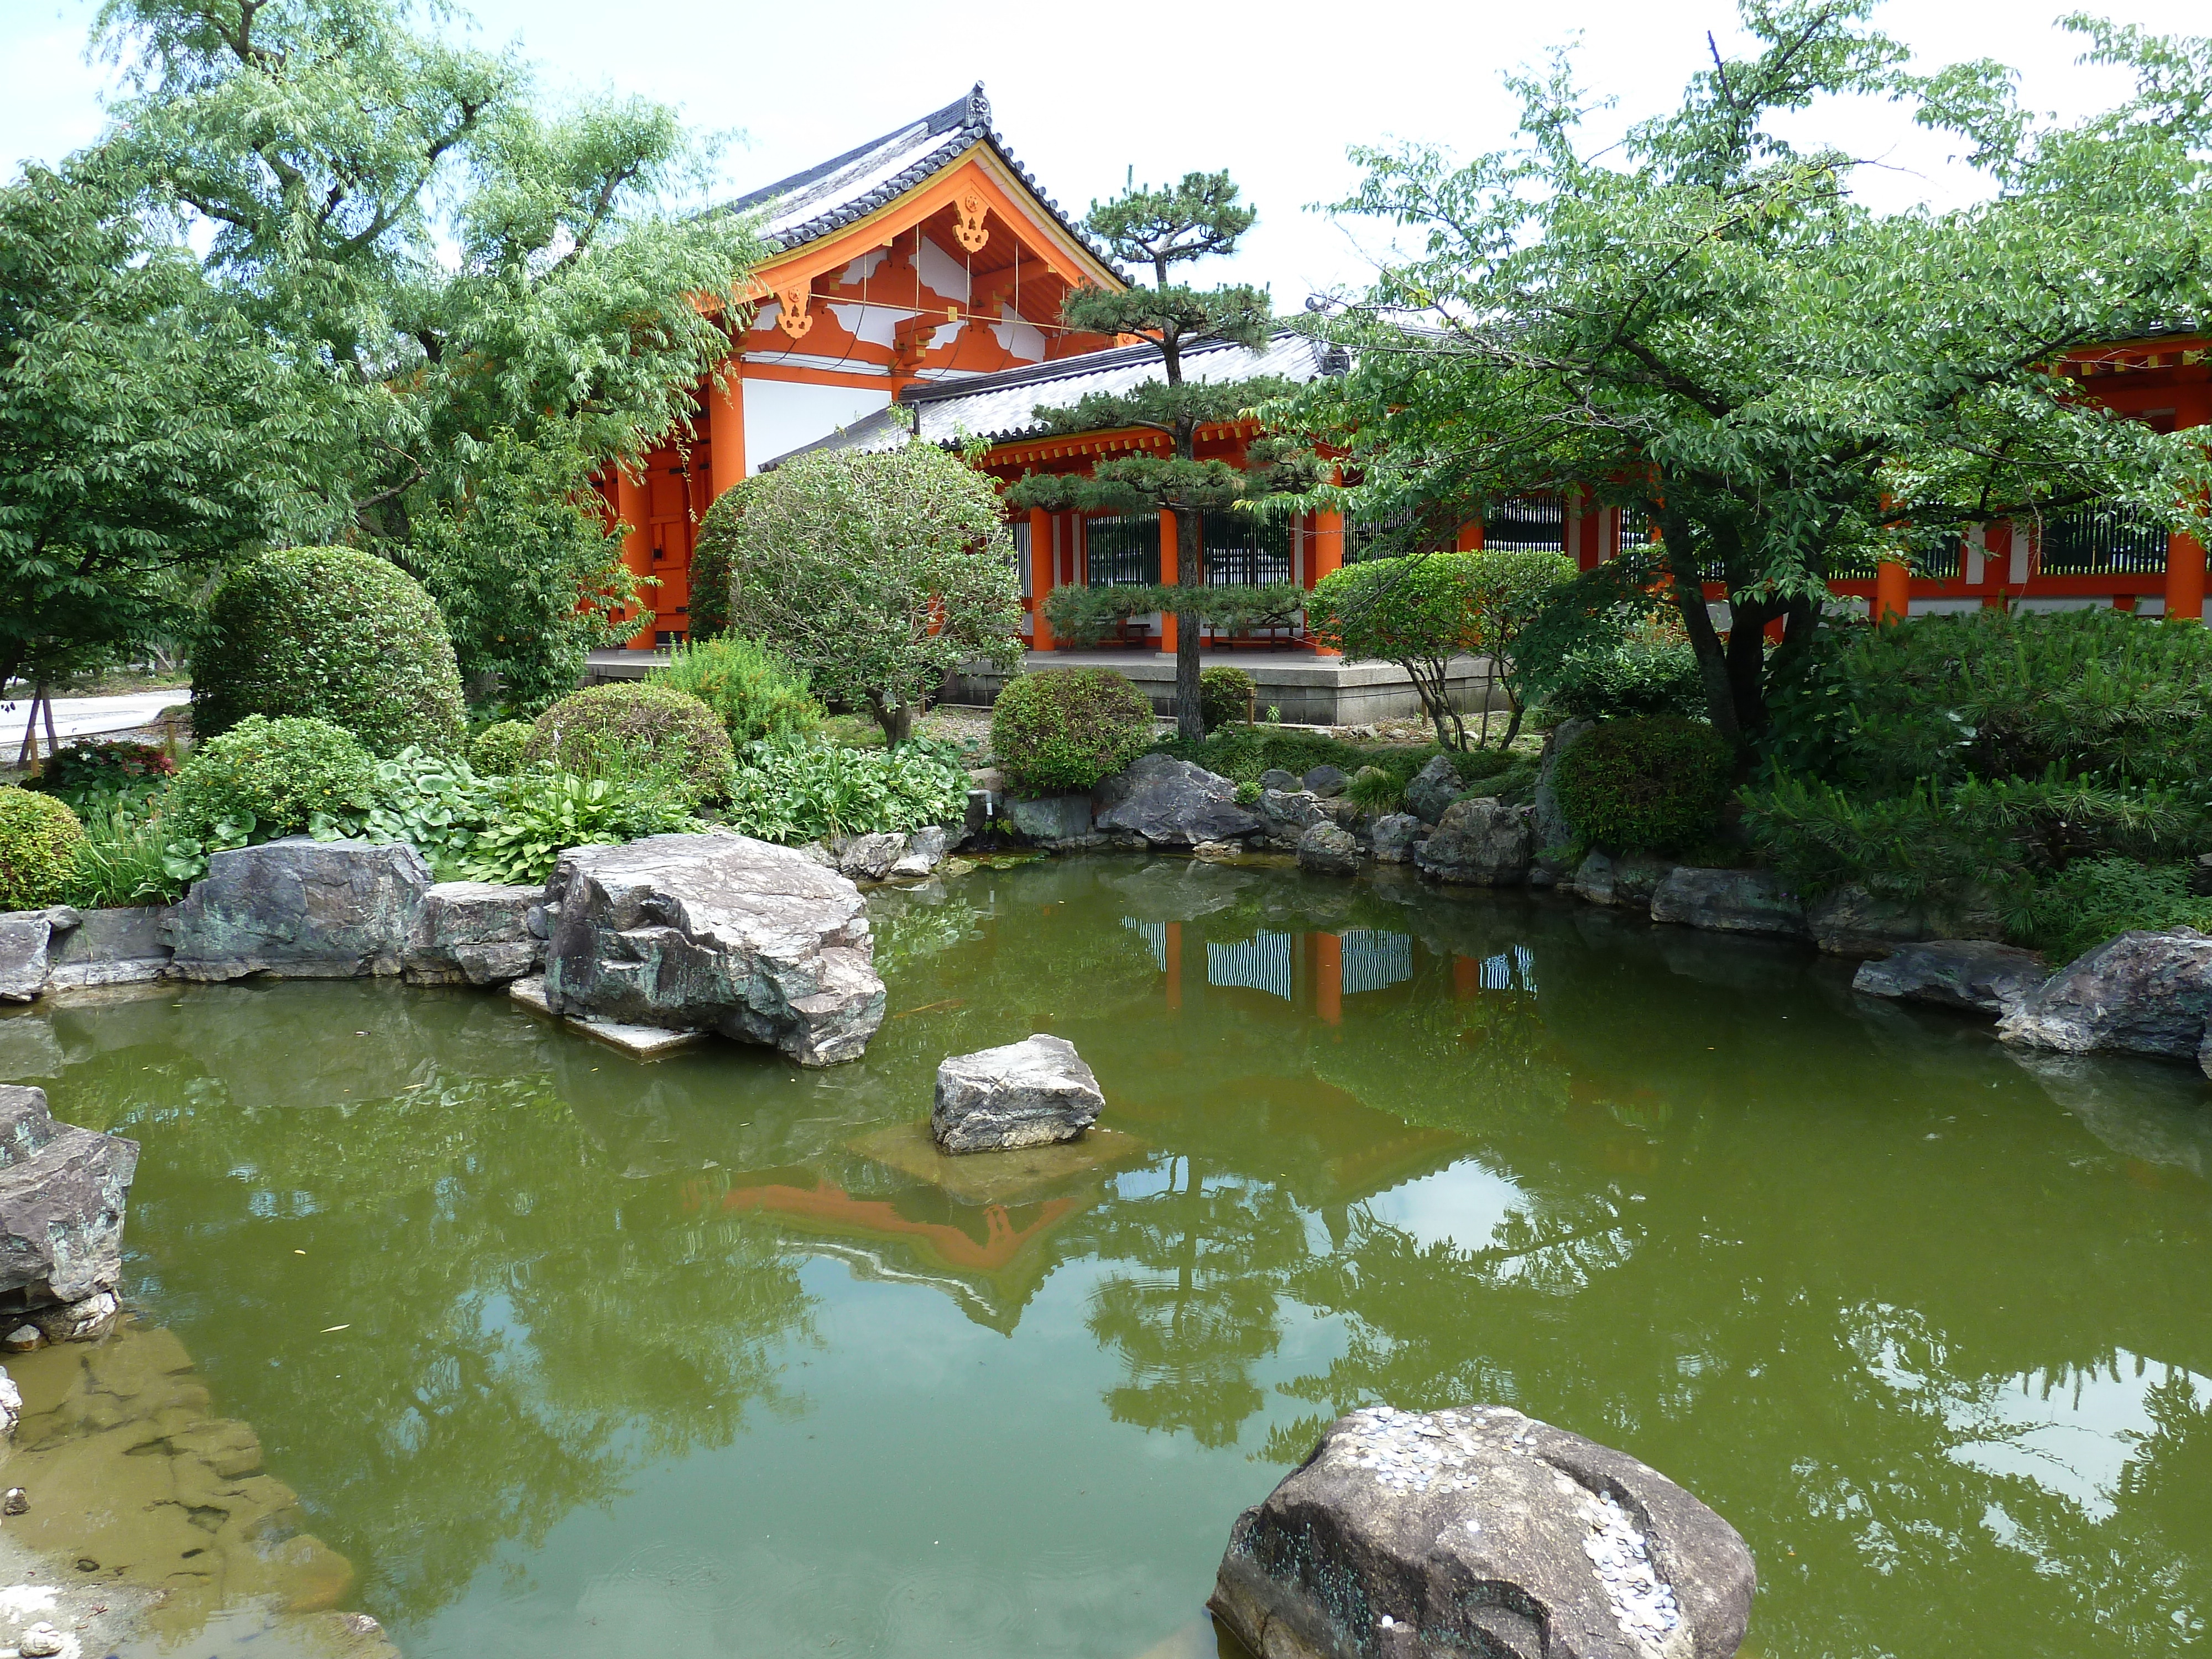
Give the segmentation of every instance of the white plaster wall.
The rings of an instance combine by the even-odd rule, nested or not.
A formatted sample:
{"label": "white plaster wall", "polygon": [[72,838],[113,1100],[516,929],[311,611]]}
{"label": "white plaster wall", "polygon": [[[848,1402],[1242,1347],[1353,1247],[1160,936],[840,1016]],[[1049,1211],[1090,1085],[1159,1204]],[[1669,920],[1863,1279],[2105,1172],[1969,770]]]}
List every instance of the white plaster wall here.
{"label": "white plaster wall", "polygon": [[757,472],[763,463],[824,436],[888,405],[890,389],[878,390],[749,379],[743,383],[747,476]]}
{"label": "white plaster wall", "polygon": [[921,247],[916,264],[923,285],[941,295],[965,302],[969,297],[969,282],[966,263],[956,259],[926,236],[921,239]]}

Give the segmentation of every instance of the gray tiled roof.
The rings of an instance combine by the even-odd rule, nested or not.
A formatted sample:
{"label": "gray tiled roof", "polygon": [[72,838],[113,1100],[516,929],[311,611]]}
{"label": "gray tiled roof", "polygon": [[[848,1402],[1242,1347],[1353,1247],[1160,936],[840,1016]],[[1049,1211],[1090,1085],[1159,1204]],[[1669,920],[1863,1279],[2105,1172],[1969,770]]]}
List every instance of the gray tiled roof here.
{"label": "gray tiled roof", "polygon": [[[1046,428],[1034,411],[1040,406],[1067,406],[1092,393],[1118,394],[1163,377],[1160,353],[1149,344],[1098,351],[1005,371],[907,387],[894,408],[878,412],[764,464],[771,467],[798,455],[833,449],[889,450],[908,441],[907,418],[915,421],[915,437],[949,447],[978,437],[997,443],[1036,434]],[[1258,349],[1214,341],[1184,349],[1186,379],[1221,384],[1275,376],[1302,384],[1330,371],[1327,346],[1299,333],[1282,329]]]}
{"label": "gray tiled roof", "polygon": [[752,191],[728,204],[729,211],[765,210],[764,235],[778,252],[787,252],[841,229],[918,186],[979,142],[987,143],[1057,222],[1110,271],[1119,269],[1042,190],[993,129],[990,105],[980,80],[969,94],[942,108],[816,167]]}

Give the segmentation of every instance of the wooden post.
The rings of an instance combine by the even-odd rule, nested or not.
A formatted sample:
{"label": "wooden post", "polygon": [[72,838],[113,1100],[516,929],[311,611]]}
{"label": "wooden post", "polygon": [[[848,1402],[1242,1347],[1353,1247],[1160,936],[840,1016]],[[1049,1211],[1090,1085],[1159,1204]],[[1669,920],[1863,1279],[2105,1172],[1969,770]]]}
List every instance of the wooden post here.
{"label": "wooden post", "polygon": [[[653,558],[648,520],[650,495],[648,483],[618,469],[615,474],[617,516],[626,527],[623,544],[623,563],[634,577],[648,578],[652,575]],[[627,649],[648,650],[653,647],[657,613],[651,588],[641,587],[638,614],[641,627],[627,642]]]}
{"label": "wooden post", "polygon": [[1045,611],[1045,604],[1054,585],[1055,555],[1053,542],[1054,516],[1043,508],[1031,508],[1029,514],[1030,570],[1033,622],[1031,649],[1042,652],[1054,649],[1053,635]]}
{"label": "wooden post", "polygon": [[737,377],[735,361],[725,365],[729,376],[726,384],[710,379],[707,399],[709,414],[709,502],[744,477],[746,465],[742,383]]}
{"label": "wooden post", "polygon": [[1483,546],[1483,523],[1479,520],[1462,523],[1458,527],[1455,548],[1460,551],[1480,550]]}
{"label": "wooden post", "polygon": [[[1176,516],[1173,510],[1164,508],[1159,513],[1160,580],[1162,586],[1173,586],[1177,585],[1177,532]],[[1164,610],[1161,613],[1161,649],[1173,656],[1178,650],[1178,617],[1172,610]]]}
{"label": "wooden post", "polygon": [[[1308,586],[1311,587],[1343,566],[1344,525],[1341,513],[1317,512],[1313,518],[1313,527],[1309,538]],[[1334,657],[1341,654],[1336,649],[1316,643],[1312,647],[1317,655]]]}
{"label": "wooden post", "polygon": [[2165,618],[2203,622],[2205,593],[2206,552],[2203,538],[2182,532],[2170,534],[2166,576]]}
{"label": "wooden post", "polygon": [[1878,565],[1873,618],[1877,624],[1904,621],[1909,615],[1910,574],[1908,567],[1901,562],[1891,559],[1882,559]]}

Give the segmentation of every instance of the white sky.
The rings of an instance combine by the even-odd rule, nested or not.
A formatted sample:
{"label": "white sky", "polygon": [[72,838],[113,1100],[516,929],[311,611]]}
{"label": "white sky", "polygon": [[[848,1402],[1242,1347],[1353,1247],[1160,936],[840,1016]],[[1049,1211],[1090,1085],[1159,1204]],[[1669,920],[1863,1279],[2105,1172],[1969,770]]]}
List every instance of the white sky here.
{"label": "white sky", "polygon": [[[1271,283],[1279,309],[1294,309],[1310,290],[1362,280],[1359,243],[1382,234],[1303,210],[1345,191],[1356,174],[1344,156],[1347,144],[1419,139],[1470,154],[1502,143],[1511,123],[1498,75],[1578,33],[1583,82],[1620,100],[1614,124],[1670,106],[1705,55],[1706,29],[1728,40],[1735,14],[1726,0],[1573,0],[1555,6],[1408,0],[1374,8],[1141,0],[985,10],[884,0],[762,4],[756,0],[475,0],[482,44],[519,43],[553,91],[607,88],[674,102],[702,129],[744,132],[725,163],[734,193],[814,164],[949,101],[984,79],[1000,134],[1052,195],[1073,212],[1119,188],[1132,164],[1139,180],[1160,182],[1192,168],[1229,167],[1263,217],[1235,264],[1196,273]],[[54,158],[97,135],[108,73],[84,61],[93,0],[0,0],[0,159]],[[2072,115],[2111,101],[2122,89],[2117,76],[2075,65],[2078,45],[2048,24],[2069,6],[2012,0],[1893,0],[1876,18],[1929,65],[1988,54],[2018,67],[2029,106]],[[1878,204],[1956,201],[1969,186],[1941,138],[1917,131],[1888,105],[1820,111],[1808,127],[1886,164],[1859,184]],[[2107,15],[2166,33],[2212,32],[2205,0],[2110,0]]]}

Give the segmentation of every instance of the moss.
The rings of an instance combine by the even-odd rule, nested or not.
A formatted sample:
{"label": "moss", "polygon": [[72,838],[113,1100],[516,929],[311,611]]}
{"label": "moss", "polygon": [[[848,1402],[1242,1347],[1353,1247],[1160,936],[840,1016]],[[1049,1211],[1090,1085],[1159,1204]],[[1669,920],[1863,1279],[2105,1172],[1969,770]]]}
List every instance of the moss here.
{"label": "moss", "polygon": [[318,718],[350,732],[377,755],[389,757],[412,743],[440,754],[457,754],[463,747],[463,703],[453,647],[436,607],[419,584],[388,562],[354,549],[323,547],[271,552],[238,568],[221,583],[210,603],[207,629],[192,660],[194,729],[203,740],[228,731],[250,716]]}
{"label": "moss", "polygon": [[0,786],[0,911],[33,908],[60,902],[86,837],[82,826],[68,805],[51,796],[11,786]]}
{"label": "moss", "polygon": [[659,686],[640,684],[609,684],[586,689],[557,702],[539,716],[523,754],[526,761],[551,761],[563,770],[585,776],[666,777],[693,804],[726,795],[735,755],[728,736],[717,715],[700,698]]}

